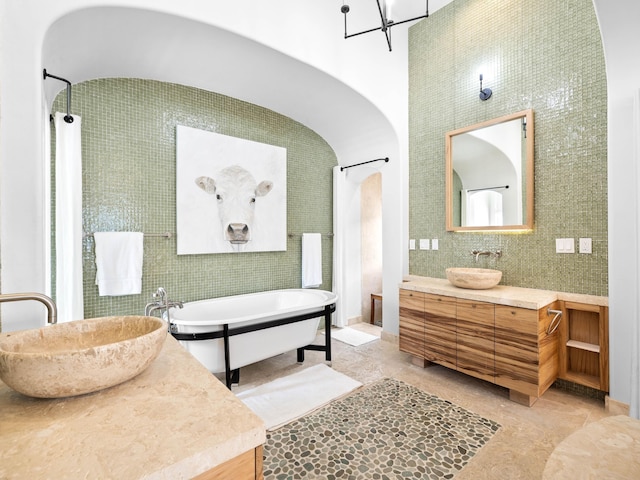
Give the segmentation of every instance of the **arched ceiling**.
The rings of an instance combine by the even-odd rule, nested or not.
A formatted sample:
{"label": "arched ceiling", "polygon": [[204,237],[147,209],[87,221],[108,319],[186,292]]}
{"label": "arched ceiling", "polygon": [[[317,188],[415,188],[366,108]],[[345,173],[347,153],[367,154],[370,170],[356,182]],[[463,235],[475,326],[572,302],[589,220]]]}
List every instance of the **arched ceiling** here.
{"label": "arched ceiling", "polygon": [[[391,122],[377,106],[357,91],[328,73],[274,49],[220,27],[175,15],[150,10],[125,7],[92,7],[72,11],[54,22],[47,32],[43,45],[43,66],[48,72],[67,78],[74,84],[97,78],[122,77],[151,79],[182,84],[226,95],[268,108],[293,119],[316,131],[332,146],[342,166],[384,156],[395,156],[398,152],[398,137]],[[364,20],[367,25],[378,17],[376,4],[371,0],[351,0],[354,27]],[[417,0],[410,2],[393,2],[393,17],[396,21],[421,14],[425,3]],[[50,104],[58,92],[64,88],[64,83],[51,80],[45,82],[45,94]],[[453,0],[431,0],[428,5],[431,14]],[[405,35],[411,22],[395,27],[394,35]],[[373,36],[379,37],[379,49],[385,49],[384,34],[374,31]],[[286,29],[289,20],[283,22],[274,10],[279,22],[274,28]],[[393,56],[408,54],[394,48]],[[336,4],[336,17],[341,15]]]}
{"label": "arched ceiling", "polygon": [[[214,26],[168,14],[139,9],[115,7],[95,7],[75,11],[56,21],[47,32],[43,47],[43,66],[48,72],[68,79],[74,84],[95,78],[124,77],[152,79],[191,86],[223,94],[268,108],[300,122],[318,133],[333,147],[341,164],[345,165],[380,156],[382,148],[397,148],[397,139],[391,124],[378,108],[353,89],[322,71],[254,41]],[[61,82],[47,79],[44,91],[49,103],[65,85]]]}

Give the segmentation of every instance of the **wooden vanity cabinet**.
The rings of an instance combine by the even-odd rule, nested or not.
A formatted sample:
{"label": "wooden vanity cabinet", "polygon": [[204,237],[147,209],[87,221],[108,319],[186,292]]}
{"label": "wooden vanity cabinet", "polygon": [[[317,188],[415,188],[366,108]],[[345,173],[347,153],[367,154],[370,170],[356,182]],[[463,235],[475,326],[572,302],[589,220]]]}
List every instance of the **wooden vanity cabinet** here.
{"label": "wooden vanity cabinet", "polygon": [[457,321],[457,370],[475,377],[492,382],[494,381],[495,363],[494,357],[495,339],[494,315],[495,305],[491,303],[457,299],[456,317]]}
{"label": "wooden vanity cabinet", "polygon": [[400,289],[400,305],[399,346],[401,351],[412,354],[414,363],[419,359],[425,363],[436,363],[510,389],[510,400],[530,406],[548,389],[558,376],[558,332],[547,333],[554,316],[548,310],[561,308],[558,301],[537,310],[513,307],[486,302]]}

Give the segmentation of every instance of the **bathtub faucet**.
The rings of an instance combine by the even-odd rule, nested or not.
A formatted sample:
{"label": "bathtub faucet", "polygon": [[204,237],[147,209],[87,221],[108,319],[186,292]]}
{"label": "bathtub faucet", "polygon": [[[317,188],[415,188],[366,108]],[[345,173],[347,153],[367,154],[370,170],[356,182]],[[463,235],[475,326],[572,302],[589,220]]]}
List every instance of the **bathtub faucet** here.
{"label": "bathtub faucet", "polygon": [[149,316],[154,312],[158,310],[164,310],[166,315],[166,319],[170,325],[169,310],[171,308],[183,308],[183,302],[179,301],[175,301],[168,299],[167,293],[163,287],[159,287],[153,295],[155,301],[148,303],[145,307],[145,316]]}

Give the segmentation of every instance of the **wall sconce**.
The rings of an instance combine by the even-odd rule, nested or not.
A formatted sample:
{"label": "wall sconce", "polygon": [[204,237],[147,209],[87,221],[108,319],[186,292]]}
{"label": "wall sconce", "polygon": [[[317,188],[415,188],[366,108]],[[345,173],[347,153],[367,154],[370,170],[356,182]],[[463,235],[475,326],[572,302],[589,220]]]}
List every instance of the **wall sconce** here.
{"label": "wall sconce", "polygon": [[344,27],[345,32],[344,37],[345,39],[371,32],[381,30],[385,35],[389,51],[392,51],[391,38],[391,27],[405,23],[429,17],[428,8],[428,0],[425,1],[426,5],[425,14],[404,20],[400,21],[395,21],[388,18],[390,10],[387,0],[376,0],[381,22],[381,26],[365,30],[357,33],[349,34],[347,32],[347,14],[349,13],[350,9],[349,5],[345,4],[341,7],[341,11],[344,15]]}
{"label": "wall sconce", "polygon": [[480,89],[479,98],[483,101],[485,101],[489,99],[492,95],[492,90],[489,88],[484,88],[483,90],[482,83],[483,79],[483,75],[482,72],[479,76],[480,84]]}

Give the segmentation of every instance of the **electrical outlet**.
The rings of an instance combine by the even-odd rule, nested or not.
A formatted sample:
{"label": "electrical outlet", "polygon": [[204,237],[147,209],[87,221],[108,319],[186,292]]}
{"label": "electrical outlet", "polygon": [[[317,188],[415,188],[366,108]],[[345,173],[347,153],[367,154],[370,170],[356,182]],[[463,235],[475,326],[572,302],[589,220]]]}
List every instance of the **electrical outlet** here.
{"label": "electrical outlet", "polygon": [[419,246],[420,250],[429,250],[429,239],[420,239],[419,242]]}
{"label": "electrical outlet", "polygon": [[579,241],[579,253],[586,254],[591,254],[592,252],[592,239],[590,238],[580,238]]}

